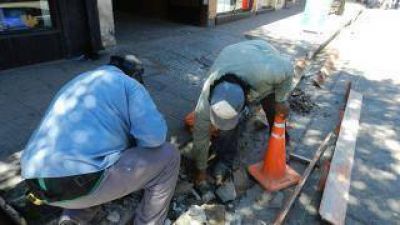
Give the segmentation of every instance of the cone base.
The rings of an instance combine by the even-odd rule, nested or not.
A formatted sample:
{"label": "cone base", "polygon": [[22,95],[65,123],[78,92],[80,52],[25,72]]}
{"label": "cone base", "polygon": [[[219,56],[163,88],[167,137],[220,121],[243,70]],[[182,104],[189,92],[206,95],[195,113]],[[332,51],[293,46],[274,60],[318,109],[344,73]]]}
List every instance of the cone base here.
{"label": "cone base", "polygon": [[277,191],[290,186],[297,184],[300,180],[301,178],[299,174],[289,166],[287,164],[285,173],[283,177],[279,179],[272,179],[263,173],[262,169],[263,167],[263,162],[262,162],[251,165],[248,169],[250,174],[260,183],[263,188],[270,192]]}

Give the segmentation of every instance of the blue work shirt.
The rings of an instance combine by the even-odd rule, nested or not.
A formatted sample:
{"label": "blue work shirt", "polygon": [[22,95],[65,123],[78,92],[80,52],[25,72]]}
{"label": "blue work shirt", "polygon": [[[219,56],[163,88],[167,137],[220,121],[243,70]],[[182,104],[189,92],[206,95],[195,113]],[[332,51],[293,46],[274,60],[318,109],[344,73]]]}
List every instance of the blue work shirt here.
{"label": "blue work shirt", "polygon": [[22,155],[21,161],[22,171],[22,177],[26,179],[37,178],[61,177],[96,172],[107,168],[115,163],[119,159],[122,152],[131,146],[133,138],[138,146],[149,148],[158,147],[166,141],[167,128],[165,120],[156,107],[149,94],[140,83],[126,75],[115,66],[103,66],[95,70],[81,74],[64,86],[55,97],[39,126],[30,139]]}

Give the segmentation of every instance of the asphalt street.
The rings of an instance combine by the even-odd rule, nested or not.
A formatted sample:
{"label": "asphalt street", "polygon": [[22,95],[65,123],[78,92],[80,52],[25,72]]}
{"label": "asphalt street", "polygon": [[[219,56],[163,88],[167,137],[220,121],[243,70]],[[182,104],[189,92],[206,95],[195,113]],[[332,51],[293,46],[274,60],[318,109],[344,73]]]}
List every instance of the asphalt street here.
{"label": "asphalt street", "polygon": [[400,51],[400,32],[397,25],[400,20],[400,10],[366,10],[348,32],[344,33],[342,39],[338,41],[337,46],[340,50],[340,56],[343,67],[343,76],[347,76],[353,80],[353,88],[360,92],[364,95],[360,123],[360,129],[357,140],[348,209],[346,220],[346,224],[381,225],[400,224],[400,197],[399,193],[400,187],[400,117],[399,113],[400,109],[400,70],[399,65],[400,61],[398,55]]}

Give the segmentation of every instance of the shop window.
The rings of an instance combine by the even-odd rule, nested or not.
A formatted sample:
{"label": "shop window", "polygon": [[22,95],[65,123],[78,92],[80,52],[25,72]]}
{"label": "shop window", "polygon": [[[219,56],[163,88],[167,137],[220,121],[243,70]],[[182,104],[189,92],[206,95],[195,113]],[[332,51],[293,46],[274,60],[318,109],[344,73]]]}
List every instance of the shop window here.
{"label": "shop window", "polygon": [[52,28],[52,24],[48,0],[0,0],[0,34],[3,33],[17,31],[39,30],[48,29]]}
{"label": "shop window", "polygon": [[237,0],[218,0],[217,3],[217,13],[222,13],[229,12],[233,11],[237,9]]}
{"label": "shop window", "polygon": [[225,13],[235,11],[247,11],[251,9],[253,0],[217,0],[217,13]]}
{"label": "shop window", "polygon": [[271,8],[272,6],[272,1],[270,0],[258,0],[257,3],[257,11],[258,9],[262,9]]}

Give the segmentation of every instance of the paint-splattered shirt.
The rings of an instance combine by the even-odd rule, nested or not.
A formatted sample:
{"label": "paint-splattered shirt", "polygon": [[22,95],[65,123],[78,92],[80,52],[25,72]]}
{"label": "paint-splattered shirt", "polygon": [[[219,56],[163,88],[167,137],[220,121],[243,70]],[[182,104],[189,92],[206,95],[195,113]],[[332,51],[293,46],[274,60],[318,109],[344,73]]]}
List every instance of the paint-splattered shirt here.
{"label": "paint-splattered shirt", "polygon": [[157,109],[150,96],[143,86],[135,80],[127,76],[120,70],[113,66],[103,66],[95,70],[80,75],[68,83],[61,89],[52,102],[39,126],[30,139],[22,155],[21,162],[23,178],[44,178],[69,176],[100,171],[114,164],[119,158],[122,152],[131,146],[134,141],[139,146],[150,148],[160,146],[165,142],[167,131],[166,122]]}

